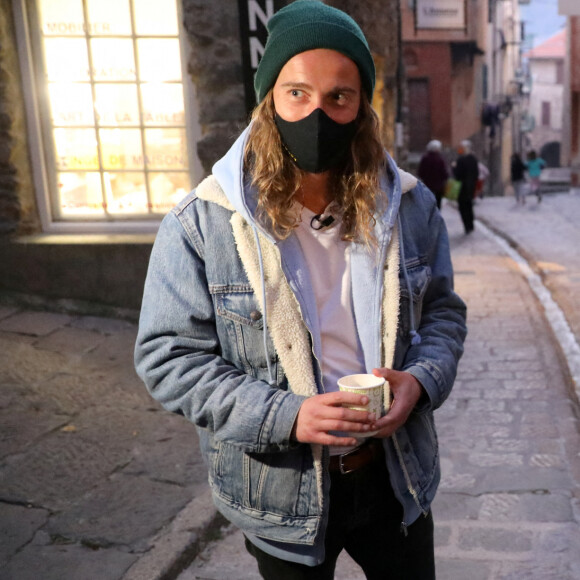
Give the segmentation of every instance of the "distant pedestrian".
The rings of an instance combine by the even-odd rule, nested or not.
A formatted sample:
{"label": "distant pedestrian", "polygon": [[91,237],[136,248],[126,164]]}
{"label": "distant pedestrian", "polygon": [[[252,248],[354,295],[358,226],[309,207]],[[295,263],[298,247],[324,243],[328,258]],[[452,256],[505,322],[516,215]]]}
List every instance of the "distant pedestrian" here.
{"label": "distant pedestrian", "polygon": [[428,188],[432,191],[436,198],[437,207],[441,210],[441,201],[444,194],[446,184],[449,174],[446,163],[441,154],[442,145],[439,140],[432,140],[427,145],[426,152],[422,157],[418,169],[418,176]]}
{"label": "distant pedestrian", "polygon": [[517,204],[525,205],[525,189],[526,187],[525,172],[527,168],[526,164],[523,162],[519,153],[515,152],[511,158],[511,164],[510,168],[511,180],[513,186]]}
{"label": "distant pedestrian", "polygon": [[537,195],[538,203],[542,202],[542,196],[540,186],[540,178],[542,170],[546,166],[546,162],[536,154],[535,150],[531,150],[528,154],[527,159],[527,170],[530,181],[530,193]]}
{"label": "distant pedestrian", "polygon": [[480,197],[483,198],[483,189],[486,181],[490,173],[488,168],[480,160],[478,163],[478,178],[474,198]]}
{"label": "distant pedestrian", "polygon": [[466,235],[470,233],[474,230],[473,200],[479,176],[479,171],[478,160],[471,150],[472,146],[470,141],[464,139],[461,143],[458,149],[459,156],[455,163],[453,170],[455,178],[462,183],[458,199],[459,212],[462,220]]}

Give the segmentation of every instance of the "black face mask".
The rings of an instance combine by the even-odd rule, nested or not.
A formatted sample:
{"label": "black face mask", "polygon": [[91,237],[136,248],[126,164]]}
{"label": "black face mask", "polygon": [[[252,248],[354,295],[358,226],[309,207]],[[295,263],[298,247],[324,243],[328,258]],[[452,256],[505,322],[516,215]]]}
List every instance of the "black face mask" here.
{"label": "black face mask", "polygon": [[357,120],[342,125],[331,119],[322,109],[318,108],[305,118],[294,122],[285,121],[276,112],[275,121],[284,145],[293,160],[300,169],[310,173],[321,173],[339,164],[346,156],[357,128]]}

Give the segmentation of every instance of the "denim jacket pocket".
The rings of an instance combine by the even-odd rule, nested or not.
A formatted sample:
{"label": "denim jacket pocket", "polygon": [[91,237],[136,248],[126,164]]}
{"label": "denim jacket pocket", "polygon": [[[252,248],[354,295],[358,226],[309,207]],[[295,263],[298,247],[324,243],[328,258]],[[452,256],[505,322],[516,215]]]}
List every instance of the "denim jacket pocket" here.
{"label": "denim jacket pocket", "polygon": [[[423,301],[432,277],[431,270],[425,259],[417,258],[413,258],[405,263],[411,291],[413,312],[416,328],[420,325]],[[410,299],[406,281],[402,271],[399,275],[400,293],[400,315],[399,334],[404,340],[408,337],[411,330]]]}
{"label": "denim jacket pocket", "polygon": [[318,497],[312,459],[307,446],[299,446],[284,453],[248,453],[231,444],[219,442],[213,450],[213,457],[209,465],[210,471],[210,481],[215,492],[225,501],[242,509],[274,514],[281,516],[307,517],[318,514]]}
{"label": "denim jacket pocket", "polygon": [[439,455],[438,442],[434,425],[432,413],[412,413],[403,427],[399,429],[396,433],[407,472],[410,477],[412,485],[419,491],[423,492],[430,487],[434,478],[439,476]]}
{"label": "denim jacket pocket", "polygon": [[[228,285],[210,285],[210,292],[213,298],[216,315],[216,325],[223,351],[222,356],[249,375],[259,379],[268,380],[268,367],[264,350],[263,341],[264,320],[258,301],[251,287],[247,284]],[[268,337],[268,355],[272,366],[277,371],[276,366],[277,358],[270,337]]]}

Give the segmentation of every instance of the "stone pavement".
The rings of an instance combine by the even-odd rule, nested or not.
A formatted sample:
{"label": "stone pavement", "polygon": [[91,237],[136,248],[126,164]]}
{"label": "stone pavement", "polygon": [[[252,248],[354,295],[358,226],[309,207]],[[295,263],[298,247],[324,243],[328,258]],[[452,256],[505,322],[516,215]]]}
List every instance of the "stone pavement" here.
{"label": "stone pavement", "polygon": [[4,580],[114,580],[122,578],[143,580],[163,577],[186,551],[193,549],[215,514],[206,492],[206,471],[198,454],[195,429],[181,417],[160,410],[133,371],[132,352],[137,325],[119,320],[30,311],[0,306],[0,577]]}
{"label": "stone pavement", "polygon": [[[572,397],[568,376],[538,302],[513,260],[499,252],[496,244],[477,229],[471,236],[464,236],[456,213],[446,208],[444,214],[449,226],[458,292],[467,300],[469,334],[456,385],[449,399],[436,414],[442,453],[442,482],[434,507],[439,577],[445,579],[497,580],[501,579],[570,580],[580,577],[580,447],[577,400]],[[476,217],[488,202],[485,198],[476,208]],[[503,198],[504,211],[514,200]]]}
{"label": "stone pavement", "polygon": [[[224,526],[219,540],[210,543],[187,568],[216,524],[193,427],[180,417],[166,413],[150,398],[132,369],[132,351],[136,325],[118,320],[31,311],[0,306],[0,577],[4,580],[82,580],[89,579],[160,580],[250,580],[257,577],[252,559],[244,551],[239,533]],[[456,211],[445,205],[456,272],[456,288],[469,304],[469,334],[455,390],[436,416],[442,453],[443,480],[434,506],[438,580],[570,580],[580,578],[580,447],[577,403],[571,394],[566,370],[537,301],[515,263],[479,230],[464,237]],[[342,556],[337,580],[358,580],[363,577],[349,558]],[[513,200],[504,197],[498,213],[507,213]],[[484,207],[493,199],[485,198],[474,210],[483,217]]]}
{"label": "stone pavement", "polygon": [[580,343],[580,251],[580,192],[543,195],[543,201],[538,204],[536,198],[528,196],[526,206],[517,206],[513,198],[497,197],[485,198],[477,203],[474,210],[476,218],[480,219],[489,227],[500,232],[532,265],[564,313],[578,343]]}

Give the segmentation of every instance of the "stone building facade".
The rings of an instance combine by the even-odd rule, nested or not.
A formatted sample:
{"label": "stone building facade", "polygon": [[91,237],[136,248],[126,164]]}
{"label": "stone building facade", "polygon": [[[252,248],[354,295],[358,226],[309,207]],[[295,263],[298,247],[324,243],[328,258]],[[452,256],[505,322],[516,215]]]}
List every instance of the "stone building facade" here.
{"label": "stone building facade", "polygon": [[31,178],[31,172],[21,80],[14,27],[12,6],[10,0],[0,0],[0,236],[16,232],[27,233],[38,231],[40,226]]}
{"label": "stone building facade", "polygon": [[[145,271],[156,228],[162,216],[157,215],[140,231],[138,221],[132,218],[90,223],[90,219],[69,220],[70,232],[50,216],[50,195],[39,176],[45,169],[38,160],[46,147],[39,145],[29,110],[44,98],[47,88],[39,77],[24,70],[22,52],[31,42],[27,30],[33,35],[39,19],[31,17],[24,23],[24,11],[58,10],[58,3],[45,0],[0,0],[0,254],[0,293],[5,296],[35,296],[77,304],[96,303],[106,307],[138,308]],[[241,44],[240,8],[244,4],[263,15],[290,2],[282,0],[178,0],[177,14],[181,23],[180,44],[185,84],[192,85],[185,102],[186,116],[195,129],[189,132],[190,168],[192,187],[210,172],[213,164],[228,148],[248,122]],[[377,66],[377,89],[374,104],[381,118],[385,146],[402,159],[404,148],[395,144],[395,121],[403,121],[402,70],[399,55],[400,21],[398,0],[334,0],[327,2],[349,13],[358,21],[368,38]],[[65,22],[62,28],[73,27]]]}
{"label": "stone building facade", "polygon": [[532,81],[529,99],[529,112],[535,120],[535,126],[528,136],[527,150],[534,150],[546,160],[549,166],[555,167],[560,166],[560,147],[562,139],[563,115],[564,80],[566,52],[566,30],[564,29],[523,55],[528,61],[529,71]]}
{"label": "stone building facade", "polygon": [[563,102],[564,113],[563,122],[563,164],[571,167],[571,184],[573,191],[580,192],[580,6],[574,1],[560,4],[560,12],[567,16],[566,30],[567,34],[567,58],[565,70],[565,84]]}
{"label": "stone building facade", "polygon": [[409,149],[416,162],[424,152],[426,144],[433,139],[441,140],[444,150],[451,151],[464,139],[470,139],[479,146],[481,128],[480,113],[483,101],[483,57],[485,46],[485,30],[487,22],[487,2],[468,2],[447,3],[440,6],[431,0],[420,2],[401,2],[402,34],[402,46],[411,115]]}

